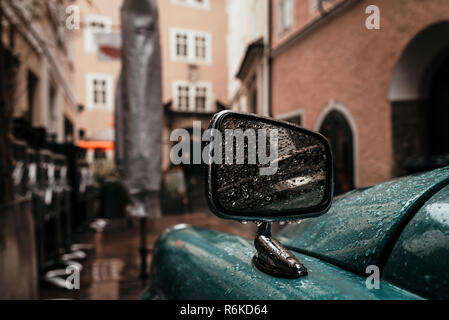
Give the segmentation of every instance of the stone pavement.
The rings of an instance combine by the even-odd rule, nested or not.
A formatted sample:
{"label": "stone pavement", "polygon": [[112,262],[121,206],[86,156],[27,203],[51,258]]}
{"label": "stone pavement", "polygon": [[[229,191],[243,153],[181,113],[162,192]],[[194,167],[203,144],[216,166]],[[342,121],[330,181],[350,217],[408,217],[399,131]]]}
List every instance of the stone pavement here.
{"label": "stone pavement", "polygon": [[[139,278],[140,265],[139,252],[139,230],[136,221],[126,220],[115,220],[110,222],[103,232],[89,231],[85,236],[84,243],[90,243],[95,245],[95,250],[90,252],[84,261],[79,261],[84,265],[81,274],[80,289],[71,291],[63,289],[57,289],[47,285],[40,286],[40,299],[104,299],[108,300],[125,299],[138,299],[145,286]],[[165,229],[181,223],[218,230],[250,238],[254,237],[256,229],[254,224],[243,225],[237,222],[219,219],[209,212],[191,214],[165,216],[156,222],[154,227],[148,230],[148,248],[152,248],[160,235]],[[148,257],[148,265],[151,265],[151,253]]]}

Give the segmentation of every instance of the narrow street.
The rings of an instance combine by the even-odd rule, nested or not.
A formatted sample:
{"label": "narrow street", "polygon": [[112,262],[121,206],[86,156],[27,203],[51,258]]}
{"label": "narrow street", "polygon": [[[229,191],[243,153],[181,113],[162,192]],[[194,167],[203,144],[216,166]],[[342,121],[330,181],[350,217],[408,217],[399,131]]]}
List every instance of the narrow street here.
{"label": "narrow street", "polygon": [[[245,301],[225,304],[219,317],[261,315],[255,308],[272,300],[390,300],[449,299],[449,102],[449,0],[0,0],[0,301],[24,300],[28,301],[81,300],[115,300],[189,300],[182,311],[160,303],[165,319],[212,316],[211,305],[192,305],[194,300]],[[197,227],[202,232],[177,231],[160,238],[164,231],[178,225]],[[262,316],[277,318],[276,309],[269,309]],[[47,308],[42,314],[60,315],[53,307]],[[237,236],[214,236],[214,230]]]}
{"label": "narrow street", "polygon": [[[87,251],[88,255],[87,259],[81,262],[83,266],[81,273],[80,290],[67,290],[55,288],[49,285],[40,285],[40,299],[53,299],[114,300],[118,299],[131,300],[138,299],[145,287],[139,277],[140,268],[139,251],[139,230],[136,221],[124,220],[110,221],[103,233],[92,230],[86,233],[83,243],[95,245],[95,250]],[[148,248],[152,249],[158,238],[164,230],[177,224],[185,223],[194,226],[208,228],[252,238],[256,229],[254,224],[243,225],[237,222],[218,219],[211,213],[202,212],[193,214],[165,216],[158,220],[155,228],[148,230]],[[151,265],[151,253],[148,257],[148,265]]]}

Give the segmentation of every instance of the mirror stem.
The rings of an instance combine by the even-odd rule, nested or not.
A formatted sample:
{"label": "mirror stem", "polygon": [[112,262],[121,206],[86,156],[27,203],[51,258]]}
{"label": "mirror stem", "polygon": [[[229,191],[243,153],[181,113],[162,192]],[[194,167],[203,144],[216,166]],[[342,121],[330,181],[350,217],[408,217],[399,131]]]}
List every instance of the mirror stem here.
{"label": "mirror stem", "polygon": [[263,222],[258,228],[257,232],[257,236],[262,235],[266,236],[267,237],[271,237],[272,235],[272,223]]}
{"label": "mirror stem", "polygon": [[258,229],[254,243],[257,251],[257,253],[253,258],[254,265],[261,271],[274,276],[288,278],[298,278],[308,274],[306,267],[286,248],[277,240],[272,237],[271,228],[271,223],[264,222]]}

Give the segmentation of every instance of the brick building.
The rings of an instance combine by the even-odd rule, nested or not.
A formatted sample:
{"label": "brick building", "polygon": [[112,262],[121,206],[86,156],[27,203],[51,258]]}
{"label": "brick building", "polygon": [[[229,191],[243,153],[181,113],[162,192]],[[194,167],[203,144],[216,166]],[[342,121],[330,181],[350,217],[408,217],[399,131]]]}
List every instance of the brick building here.
{"label": "brick building", "polygon": [[[449,100],[448,80],[449,50],[449,2],[444,0],[421,1],[417,0],[376,0],[370,1],[356,0],[326,1],[319,11],[319,1],[291,0],[273,0],[271,9],[272,21],[271,109],[273,117],[287,119],[292,118],[306,127],[324,133],[331,142],[335,158],[336,176],[336,192],[340,193],[355,187],[362,187],[382,182],[398,176],[428,169],[447,163],[449,132],[445,123],[449,117],[446,105]],[[368,29],[365,22],[373,12],[366,13],[369,5],[375,5],[379,8],[380,29]]]}

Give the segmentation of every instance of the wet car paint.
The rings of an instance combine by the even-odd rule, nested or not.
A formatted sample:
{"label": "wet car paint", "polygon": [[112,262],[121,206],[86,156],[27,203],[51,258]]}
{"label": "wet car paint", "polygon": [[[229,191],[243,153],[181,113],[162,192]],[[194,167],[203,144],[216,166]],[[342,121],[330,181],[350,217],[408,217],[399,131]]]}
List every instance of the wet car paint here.
{"label": "wet car paint", "polygon": [[288,299],[359,299],[363,300],[380,299],[419,299],[419,297],[385,282],[381,283],[381,290],[368,290],[365,283],[366,279],[315,258],[293,252],[308,268],[309,272],[308,276],[297,279],[285,279],[273,277],[258,270],[251,262],[252,258],[256,251],[251,240],[227,234],[205,229],[186,227],[182,229],[173,230],[165,234],[159,239],[154,252],[152,269],[151,286],[149,291],[143,298],[150,299],[197,299],[201,300],[214,299],[236,299],[262,300],[273,299],[279,300]]}
{"label": "wet car paint", "polygon": [[[427,173],[394,180],[381,185],[351,192],[336,199],[329,213],[320,217],[306,220],[302,224],[289,226],[278,234],[278,239],[291,250],[309,270],[309,275],[303,278],[293,280],[276,278],[258,271],[251,262],[255,249],[251,240],[209,230],[189,228],[167,232],[159,239],[154,252],[151,277],[151,288],[143,298],[160,299],[417,299],[421,297],[391,284],[386,281],[382,281],[380,290],[368,290],[365,284],[367,265],[378,265],[382,271],[393,248],[401,233],[420,208],[449,183],[449,167]],[[404,267],[399,263],[390,263],[390,270],[403,271]],[[426,270],[420,270],[425,274]]]}
{"label": "wet car paint", "polygon": [[386,280],[410,291],[431,299],[449,299],[449,274],[446,267],[449,266],[449,185],[439,192],[429,201],[423,206],[406,227],[395,246],[383,272],[383,276]]}
{"label": "wet car paint", "polygon": [[288,226],[277,235],[279,241],[289,248],[318,258],[333,263],[358,274],[364,274],[368,265],[376,265],[382,270],[394,245],[403,229],[420,207],[439,190],[449,183],[449,168],[443,168],[428,173],[406,177],[362,190],[353,191],[335,199],[330,211],[324,215],[313,219],[308,219],[297,225]]}

